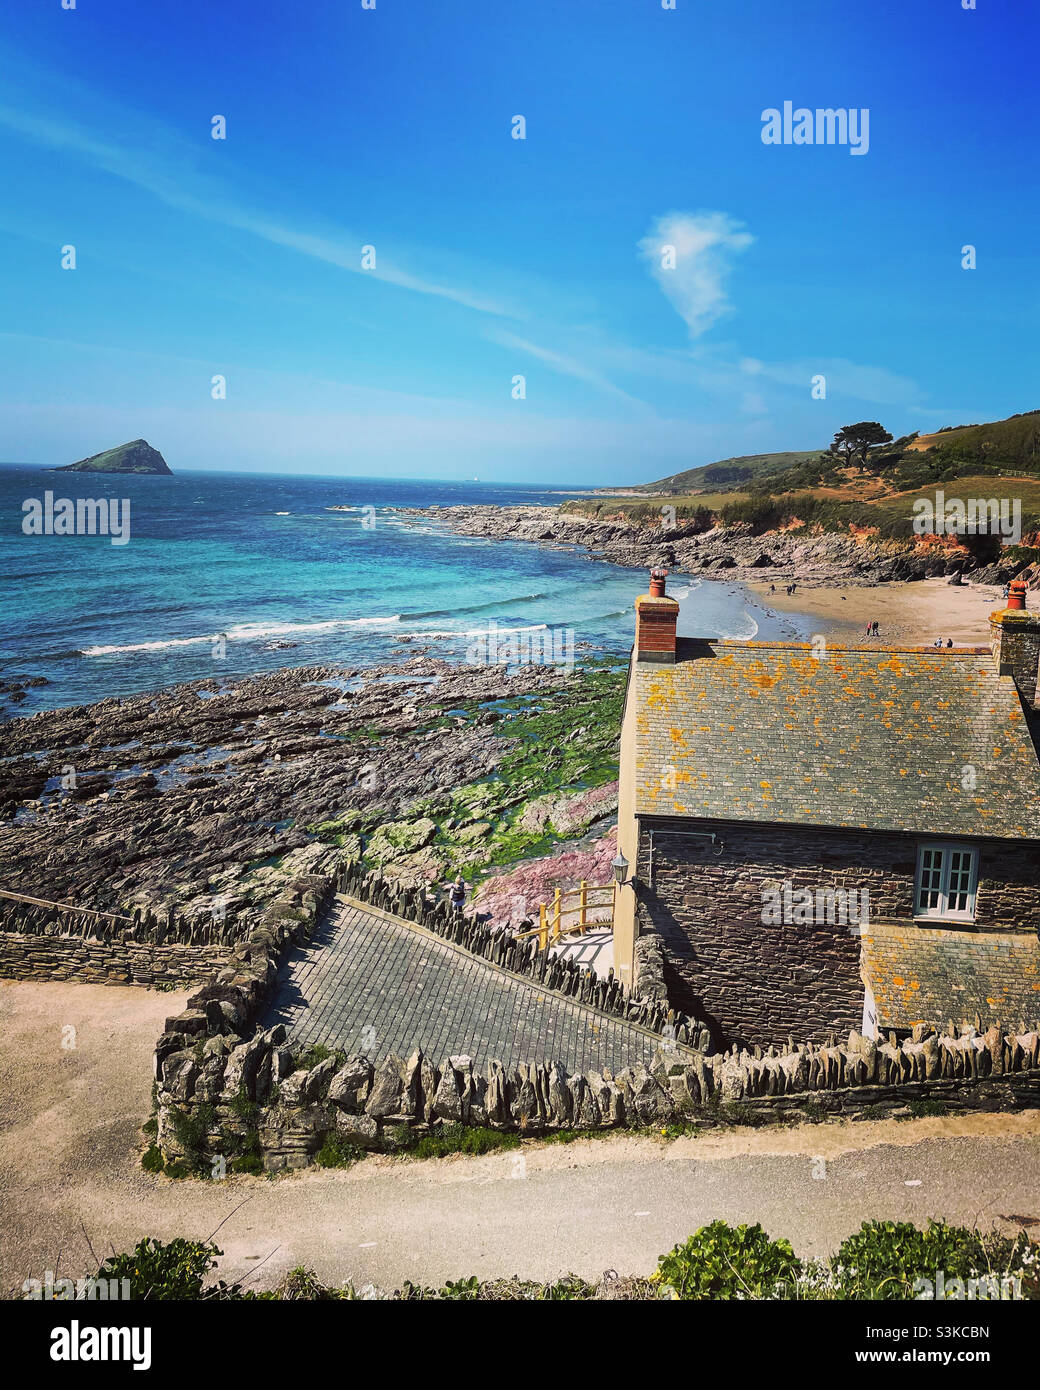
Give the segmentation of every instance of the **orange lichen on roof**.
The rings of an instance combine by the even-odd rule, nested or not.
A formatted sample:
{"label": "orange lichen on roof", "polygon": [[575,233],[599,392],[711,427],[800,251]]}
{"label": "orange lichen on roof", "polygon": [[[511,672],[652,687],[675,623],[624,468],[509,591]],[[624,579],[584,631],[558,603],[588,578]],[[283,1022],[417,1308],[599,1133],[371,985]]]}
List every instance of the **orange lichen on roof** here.
{"label": "orange lichen on roof", "polygon": [[[1040,840],[1040,769],[1012,680],[997,675],[988,650],[852,647],[813,652],[809,645],[679,640],[675,666],[633,665],[631,697],[636,706],[637,812],[911,830],[947,834],[987,833]],[[691,768],[684,795],[664,797],[652,784],[661,765]],[[978,768],[978,784],[969,796],[957,782],[956,769],[970,763]],[[753,804],[740,789],[768,781],[771,803],[767,810],[757,792]],[[811,758],[817,783],[811,803],[805,805],[805,762]],[[711,708],[710,722],[693,715]]]}

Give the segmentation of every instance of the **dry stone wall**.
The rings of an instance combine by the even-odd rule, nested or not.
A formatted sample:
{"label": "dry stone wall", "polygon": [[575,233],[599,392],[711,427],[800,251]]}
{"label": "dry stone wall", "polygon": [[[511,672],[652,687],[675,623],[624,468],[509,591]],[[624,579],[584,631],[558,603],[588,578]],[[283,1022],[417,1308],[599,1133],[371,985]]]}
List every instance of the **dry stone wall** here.
{"label": "dry stone wall", "polygon": [[226,964],[230,957],[230,948],[215,946],[159,945],[129,941],[101,941],[74,936],[30,936],[0,930],[0,977],[12,979],[69,980],[116,985],[135,985],[179,989],[198,984]]}
{"label": "dry stone wall", "polygon": [[158,1144],[168,1160],[185,1155],[178,1117],[208,1118],[204,1149],[215,1157],[252,1124],[266,1171],[309,1165],[331,1134],[361,1149],[394,1149],[408,1132],[456,1123],[536,1135],[553,1131],[665,1126],[685,1119],[768,1119],[801,1114],[878,1115],[904,1112],[913,1101],[937,1101],[949,1109],[1011,1110],[1036,1105],[1040,1099],[1040,1025],[1028,1031],[965,1030],[956,1036],[921,1034],[898,1046],[892,1041],[876,1044],[853,1031],[845,1045],[803,1045],[784,1052],[732,1052],[692,1058],[662,1047],[650,1064],[609,1072],[571,1073],[555,1062],[506,1069],[493,1061],[486,1073],[475,1070],[468,1056],[450,1056],[437,1065],[417,1050],[408,1058],[329,1057],[306,1069],[297,1066],[281,1025],[233,1048],[223,1036],[166,1057],[160,1072]]}
{"label": "dry stone wall", "polygon": [[231,924],[185,921],[168,912],[137,911],[129,921],[0,899],[0,978],[21,979],[70,980],[118,985],[132,984],[168,988],[185,988],[209,978],[230,959],[235,929]]}

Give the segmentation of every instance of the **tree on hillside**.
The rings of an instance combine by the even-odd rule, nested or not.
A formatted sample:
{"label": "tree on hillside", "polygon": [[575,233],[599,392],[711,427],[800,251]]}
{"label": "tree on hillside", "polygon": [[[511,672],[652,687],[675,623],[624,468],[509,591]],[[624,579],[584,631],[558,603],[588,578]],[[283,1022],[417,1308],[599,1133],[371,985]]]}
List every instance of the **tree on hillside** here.
{"label": "tree on hillside", "polygon": [[871,448],[892,442],[893,437],[880,423],[876,422],[862,422],[842,427],[835,435],[829,451],[844,456],[846,463],[858,456],[865,467]]}

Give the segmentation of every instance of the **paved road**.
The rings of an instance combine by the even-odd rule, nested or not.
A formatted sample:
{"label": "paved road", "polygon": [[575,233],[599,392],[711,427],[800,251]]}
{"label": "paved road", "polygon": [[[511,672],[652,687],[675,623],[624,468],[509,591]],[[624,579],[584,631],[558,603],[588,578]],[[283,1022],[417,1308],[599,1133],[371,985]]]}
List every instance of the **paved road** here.
{"label": "paved road", "polygon": [[352,1053],[409,1055],[417,1046],[438,1062],[448,1054],[467,1054],[484,1070],[492,1058],[508,1066],[551,1059],[563,1062],[571,1070],[617,1070],[651,1058],[659,1042],[651,1033],[512,975],[415,925],[359,907],[341,897],[312,943],[294,950],[280,972],[278,992],[261,1025],[285,1024],[297,1042],[320,1043]]}
{"label": "paved road", "polygon": [[[571,1271],[592,1278],[608,1267],[627,1273],[649,1273],[659,1254],[709,1220],[760,1221],[772,1235],[786,1235],[801,1255],[827,1254],[866,1217],[925,1221],[930,1215],[989,1224],[1001,1215],[1040,1217],[1040,1113],[811,1126],[787,1130],[736,1131],[673,1143],[622,1136],[468,1159],[419,1162],[376,1157],[342,1173],[313,1170],[272,1180],[240,1178],[225,1183],[173,1182],[140,1169],[137,1127],[149,1110],[149,1055],[165,1014],[178,1011],[184,996],[105,986],[0,982],[0,1018],[5,1042],[0,1052],[0,1221],[0,1293],[49,1268],[80,1275],[93,1272],[86,1236],[98,1252],[126,1249],[145,1235],[207,1237],[218,1227],[226,1277],[239,1277],[269,1256],[252,1283],[266,1287],[295,1265],[309,1264],[326,1280],[397,1286],[405,1279],[433,1283],[462,1275],[548,1277]],[[75,1029],[75,1048],[62,1047],[69,1026]]]}

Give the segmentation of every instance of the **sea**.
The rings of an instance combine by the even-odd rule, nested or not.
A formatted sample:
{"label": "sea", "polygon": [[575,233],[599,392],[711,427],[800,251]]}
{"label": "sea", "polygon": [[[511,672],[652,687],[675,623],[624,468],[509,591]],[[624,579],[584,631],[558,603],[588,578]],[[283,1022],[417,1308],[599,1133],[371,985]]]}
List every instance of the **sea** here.
{"label": "sea", "polygon": [[[517,485],[193,471],[167,477],[56,473],[39,467],[0,465],[0,680],[45,677],[9,715],[123,697],[206,677],[230,679],[279,667],[337,663],[361,668],[405,659],[420,646],[448,660],[471,661],[493,631],[499,652],[626,656],[633,640],[633,599],[646,588],[645,575],[568,549],[461,536],[436,520],[406,516],[406,508],[460,505],[558,504],[568,494]],[[739,584],[676,574],[668,588],[681,602],[680,634],[743,638],[804,637],[797,616],[773,614]],[[118,545],[105,535],[24,534],[29,499],[44,503],[48,489],[55,498],[129,501],[129,541]]]}

